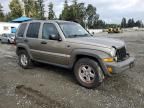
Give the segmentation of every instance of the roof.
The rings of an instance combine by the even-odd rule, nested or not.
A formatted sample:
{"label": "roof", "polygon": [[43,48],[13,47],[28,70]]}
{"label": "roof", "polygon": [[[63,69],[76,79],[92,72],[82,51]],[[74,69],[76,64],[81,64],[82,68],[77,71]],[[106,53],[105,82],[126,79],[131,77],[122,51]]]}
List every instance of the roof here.
{"label": "roof", "polygon": [[63,23],[76,23],[71,21],[58,20],[31,20],[26,22],[50,22]]}
{"label": "roof", "polygon": [[12,20],[12,22],[23,22],[33,20],[30,18],[25,16],[21,16],[23,17],[20,17],[16,19]]}

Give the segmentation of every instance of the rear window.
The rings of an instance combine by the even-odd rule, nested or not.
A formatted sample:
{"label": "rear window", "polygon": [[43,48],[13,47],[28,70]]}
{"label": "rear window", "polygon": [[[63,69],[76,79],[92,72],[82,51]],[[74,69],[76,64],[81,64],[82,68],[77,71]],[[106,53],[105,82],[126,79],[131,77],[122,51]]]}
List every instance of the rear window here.
{"label": "rear window", "polygon": [[19,37],[23,37],[24,35],[25,30],[27,25],[26,23],[22,24],[21,24],[18,31],[17,36]]}
{"label": "rear window", "polygon": [[35,23],[30,23],[28,28],[27,35],[25,36],[32,38],[38,38],[39,29],[40,27],[40,23],[38,22],[33,22]]}

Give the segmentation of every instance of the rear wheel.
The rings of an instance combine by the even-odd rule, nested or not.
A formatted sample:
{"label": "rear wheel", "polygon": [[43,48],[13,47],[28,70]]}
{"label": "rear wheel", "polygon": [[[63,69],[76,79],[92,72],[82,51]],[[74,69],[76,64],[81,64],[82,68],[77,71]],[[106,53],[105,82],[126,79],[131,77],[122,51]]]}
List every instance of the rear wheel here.
{"label": "rear wheel", "polygon": [[91,59],[87,58],[83,58],[79,60],[78,60],[76,64],[75,63],[74,71],[76,78],[80,85],[81,85],[87,88],[93,88],[97,87],[101,84],[102,80],[100,79],[102,79],[100,75],[101,74],[103,73],[100,71],[101,69],[97,62]]}
{"label": "rear wheel", "polygon": [[31,68],[32,64],[32,62],[29,55],[28,54],[25,50],[22,50],[18,51],[18,56],[19,64],[22,68],[26,69]]}

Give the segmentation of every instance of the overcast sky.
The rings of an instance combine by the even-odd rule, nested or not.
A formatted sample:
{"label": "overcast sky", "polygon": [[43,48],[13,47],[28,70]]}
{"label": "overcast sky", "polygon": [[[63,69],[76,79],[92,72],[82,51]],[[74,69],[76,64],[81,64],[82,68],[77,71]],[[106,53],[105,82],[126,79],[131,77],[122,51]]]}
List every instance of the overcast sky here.
{"label": "overcast sky", "polygon": [[[138,20],[143,20],[144,23],[144,0],[78,0],[78,2],[83,2],[87,5],[88,4],[92,4],[97,8],[97,12],[100,16],[100,18],[104,20],[108,23],[120,23],[122,18],[124,17],[129,18],[134,18],[135,20],[140,19]],[[56,16],[60,16],[58,15],[61,13],[63,6],[65,0],[44,0],[45,2],[45,6],[47,6],[49,2],[53,2],[54,4],[54,10],[56,14]],[[2,2],[0,2],[3,6],[4,7],[4,11],[7,12],[9,11],[8,5],[11,0],[0,0]],[[71,3],[72,0],[67,0]],[[48,8],[44,9],[47,10],[47,9]]]}

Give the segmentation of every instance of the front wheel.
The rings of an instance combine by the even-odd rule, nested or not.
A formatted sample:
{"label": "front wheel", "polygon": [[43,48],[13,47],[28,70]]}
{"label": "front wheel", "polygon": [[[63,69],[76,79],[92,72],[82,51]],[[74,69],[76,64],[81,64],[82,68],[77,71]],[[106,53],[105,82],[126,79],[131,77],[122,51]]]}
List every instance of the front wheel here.
{"label": "front wheel", "polygon": [[[102,82],[100,76],[101,78],[100,73],[100,71],[101,69],[97,62],[91,59],[87,58],[83,58],[79,60],[78,60],[75,65],[74,70],[74,71],[76,78],[80,85],[81,85],[87,88],[93,88],[98,87],[101,83]],[[101,73],[102,75],[102,72]]]}
{"label": "front wheel", "polygon": [[18,52],[18,56],[19,64],[22,68],[27,69],[31,67],[32,66],[32,62],[29,55],[28,54],[25,50],[21,50]]}

